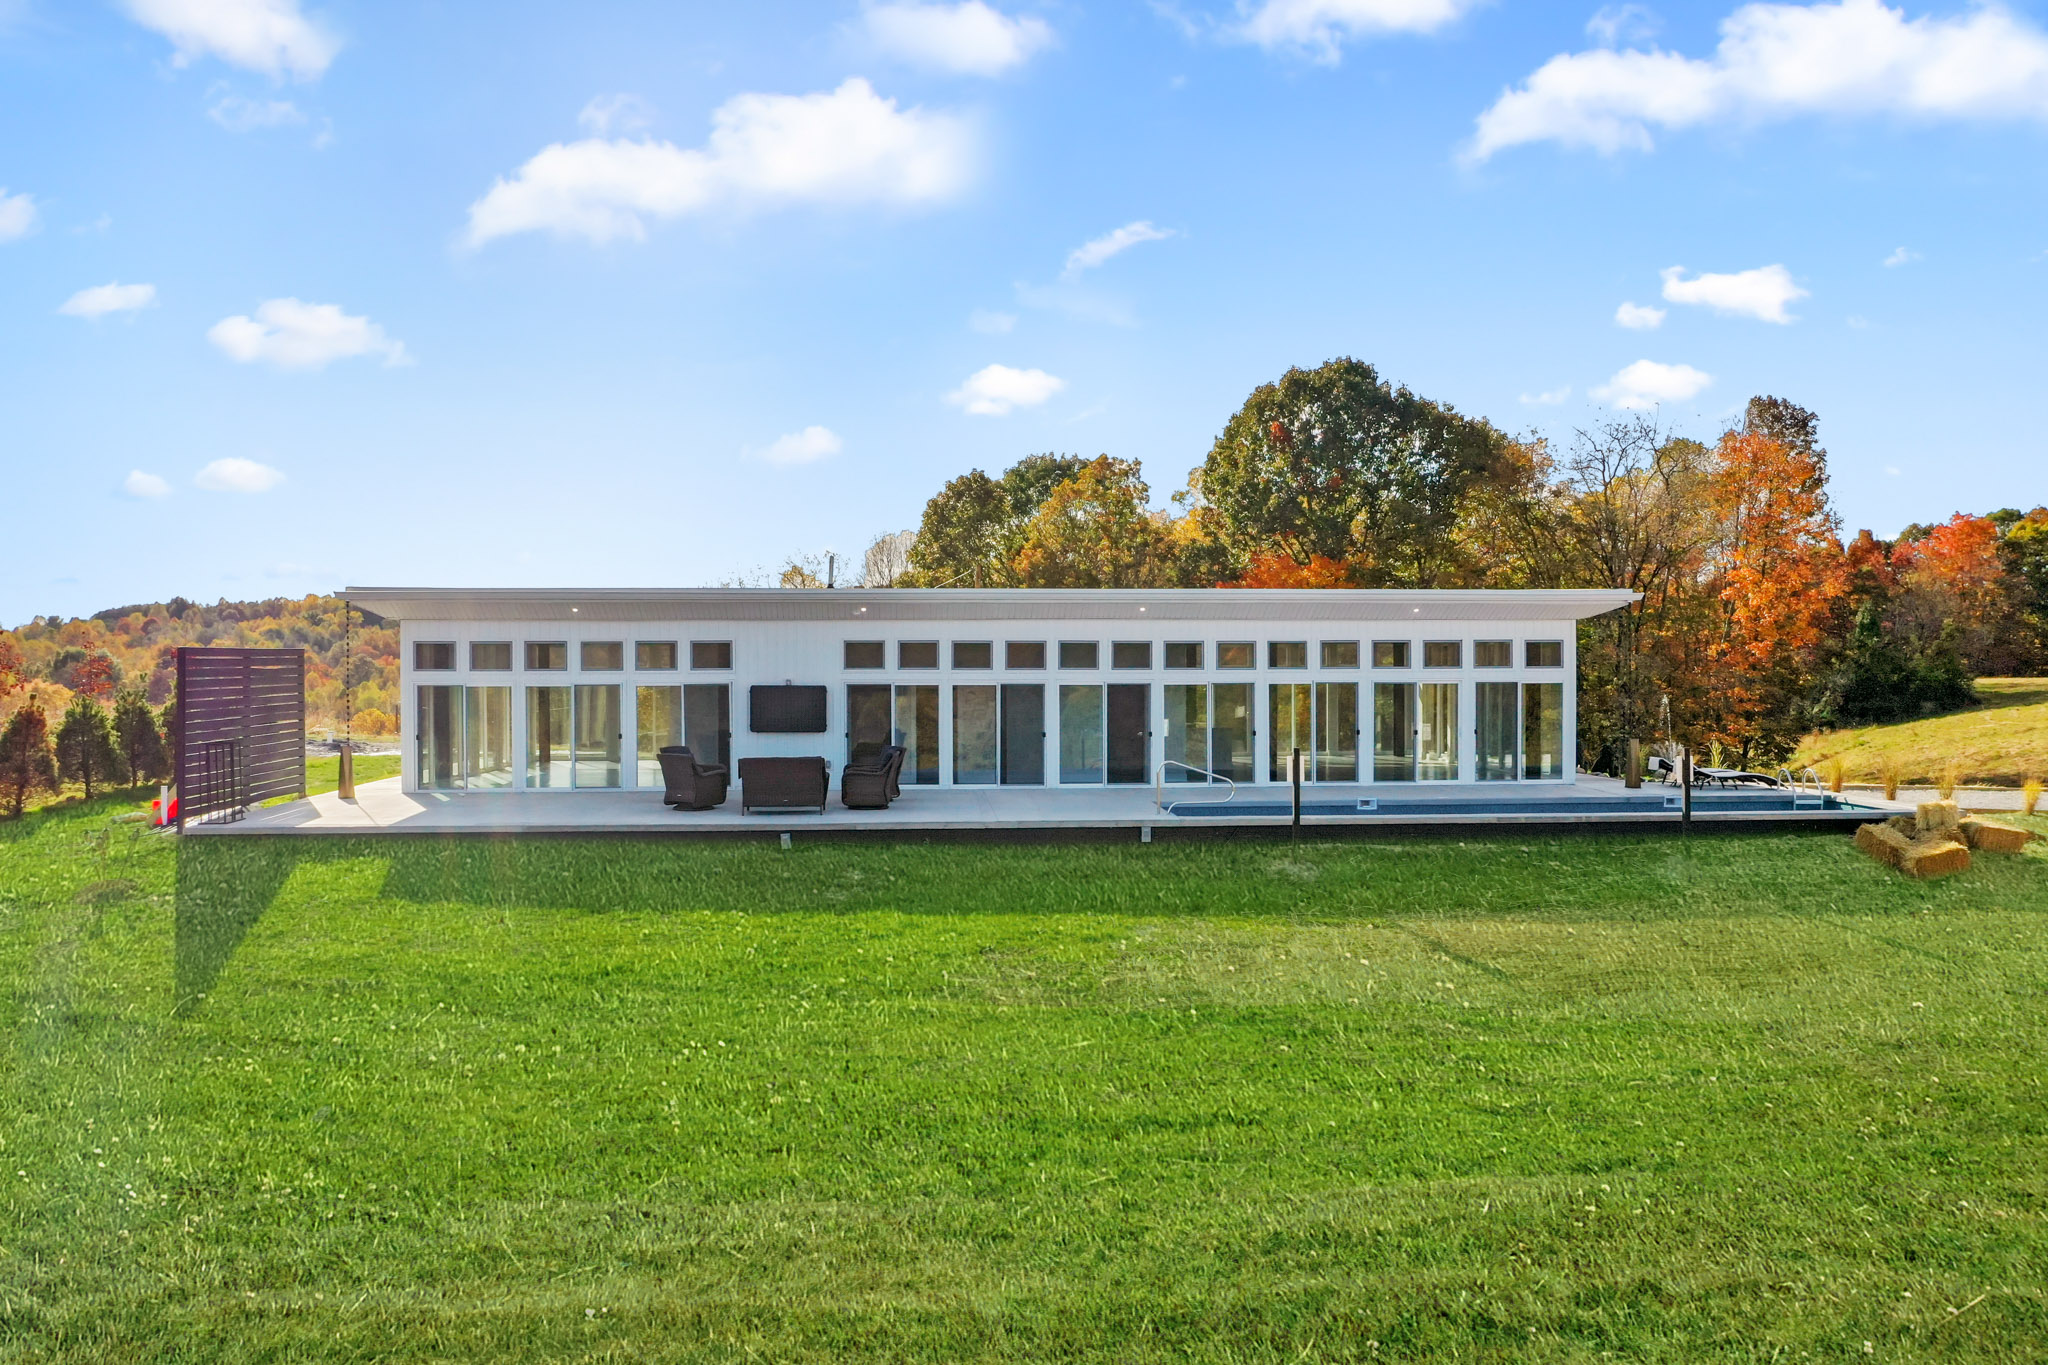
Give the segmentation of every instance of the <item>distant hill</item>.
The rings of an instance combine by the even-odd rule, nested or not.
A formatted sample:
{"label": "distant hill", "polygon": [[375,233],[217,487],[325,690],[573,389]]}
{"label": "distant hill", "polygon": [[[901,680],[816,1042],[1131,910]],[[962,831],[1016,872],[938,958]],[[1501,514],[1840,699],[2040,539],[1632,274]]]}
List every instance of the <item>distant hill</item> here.
{"label": "distant hill", "polygon": [[[178,646],[301,647],[307,656],[309,726],[318,729],[338,728],[342,710],[342,670],[345,648],[341,600],[330,595],[201,604],[176,596],[167,602],[124,605],[80,618],[36,618],[25,626],[0,632],[0,641],[11,643],[24,664],[27,685],[0,699],[0,721],[34,692],[53,715],[69,702],[74,671],[88,659],[100,654],[112,660],[119,685],[143,687],[153,705],[170,700],[174,683],[174,651]],[[352,652],[356,730],[365,734],[396,732],[398,631],[381,618],[357,609]]]}
{"label": "distant hill", "polygon": [[2027,777],[2048,778],[2048,678],[1979,678],[1975,685],[1983,704],[1963,711],[1882,725],[1816,733],[1806,737],[1790,762],[1795,770],[1810,765],[1822,774],[1830,758],[1841,757],[1847,782],[1877,783],[1886,760],[1896,763],[1902,784],[1934,785],[1950,762],[1955,762],[1965,785],[2019,786]]}

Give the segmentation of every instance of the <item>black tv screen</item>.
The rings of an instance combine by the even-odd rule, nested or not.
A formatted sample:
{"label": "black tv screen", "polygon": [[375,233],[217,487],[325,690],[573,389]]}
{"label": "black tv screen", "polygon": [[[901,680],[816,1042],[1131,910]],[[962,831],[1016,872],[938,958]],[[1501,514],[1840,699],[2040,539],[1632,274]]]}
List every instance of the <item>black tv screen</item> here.
{"label": "black tv screen", "polygon": [[756,733],[823,733],[827,727],[827,688],[821,685],[757,685],[750,688],[750,729]]}

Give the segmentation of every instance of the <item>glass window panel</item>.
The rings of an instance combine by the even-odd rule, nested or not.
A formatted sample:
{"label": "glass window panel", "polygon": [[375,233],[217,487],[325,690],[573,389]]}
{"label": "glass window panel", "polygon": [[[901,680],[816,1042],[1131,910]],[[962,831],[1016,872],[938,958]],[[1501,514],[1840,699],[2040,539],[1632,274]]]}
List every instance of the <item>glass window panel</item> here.
{"label": "glass window panel", "polygon": [[1562,641],[1542,641],[1532,640],[1525,643],[1526,667],[1562,667]]}
{"label": "glass window panel", "polygon": [[1006,669],[1032,670],[1045,668],[1047,655],[1045,641],[1010,641],[1005,644],[1005,665]]}
{"label": "glass window panel", "polygon": [[1374,683],[1374,745],[1373,780],[1377,782],[1414,780],[1416,773],[1414,742],[1415,720],[1415,685],[1410,683]]}
{"label": "glass window panel", "polygon": [[[682,688],[678,685],[638,687],[636,693],[636,780],[639,787],[665,787],[657,753],[663,747],[684,745]],[[692,753],[698,761],[709,763],[716,760]]]}
{"label": "glass window panel", "polygon": [[641,641],[635,643],[635,667],[640,670],[655,671],[670,671],[678,668],[678,644],[673,641]]}
{"label": "glass window panel", "polygon": [[1459,688],[1456,683],[1428,683],[1420,686],[1420,710],[1417,739],[1418,749],[1418,778],[1435,782],[1455,780],[1459,777]]}
{"label": "glass window panel", "polygon": [[1323,641],[1320,646],[1320,659],[1322,668],[1358,668],[1360,660],[1359,643],[1355,641]]}
{"label": "glass window panel", "polygon": [[1462,641],[1430,641],[1423,644],[1423,665],[1428,668],[1456,668],[1462,666]]}
{"label": "glass window panel", "polygon": [[1293,751],[1298,748],[1305,757],[1313,752],[1312,717],[1312,689],[1307,683],[1280,683],[1269,686],[1270,745],[1269,780],[1277,782],[1292,781],[1289,765]]}
{"label": "glass window panel", "polygon": [[692,641],[690,647],[690,665],[693,670],[724,670],[733,668],[732,644],[728,641]]}
{"label": "glass window panel", "polygon": [[1223,669],[1253,669],[1256,664],[1254,642],[1219,642],[1217,646],[1217,667]]}
{"label": "glass window panel", "polygon": [[1474,641],[1474,663],[1477,668],[1512,667],[1512,641]]}
{"label": "glass window panel", "polygon": [[892,687],[884,683],[847,686],[847,763],[868,765],[877,762],[882,749],[891,742],[893,722]]}
{"label": "glass window panel", "polygon": [[1078,642],[1062,641],[1059,646],[1059,667],[1063,669],[1093,669],[1099,667],[1099,645],[1095,642]]}
{"label": "glass window panel", "polygon": [[1138,784],[1150,781],[1151,686],[1147,683],[1123,683],[1108,685],[1105,705],[1106,727],[1105,757],[1107,782],[1114,784]]}
{"label": "glass window panel", "polygon": [[526,688],[526,785],[530,788],[568,787],[570,783],[570,689],[562,685]]}
{"label": "glass window panel", "polygon": [[421,788],[438,790],[459,789],[463,786],[460,759],[463,689],[457,686],[418,686],[417,691],[416,739],[417,751],[416,779]]}
{"label": "glass window panel", "polygon": [[956,669],[988,669],[992,667],[992,644],[988,642],[955,642],[952,647],[952,667]]}
{"label": "glass window panel", "polygon": [[1168,669],[1199,669],[1203,667],[1203,644],[1199,642],[1167,642],[1164,646],[1164,666]]}
{"label": "glass window panel", "polygon": [[885,669],[885,644],[881,641],[845,641],[843,648],[843,667],[848,670]]}
{"label": "glass window panel", "polygon": [[1475,765],[1477,779],[1483,781],[1513,780],[1517,775],[1519,744],[1518,684],[1511,682],[1482,682],[1475,685],[1476,715]]}
{"label": "glass window panel", "polygon": [[1358,683],[1315,683],[1315,715],[1314,780],[1321,782],[1355,782],[1358,777]]}
{"label": "glass window panel", "polygon": [[997,687],[988,686],[954,686],[953,691],[953,783],[963,785],[995,784],[998,776],[997,749]]}
{"label": "glass window panel", "polygon": [[1240,782],[1251,782],[1255,775],[1255,758],[1253,713],[1254,705],[1253,684],[1247,683],[1214,684],[1211,694],[1210,769],[1219,775]]}
{"label": "glass window panel", "polygon": [[465,785],[472,790],[509,787],[513,780],[512,691],[510,686],[467,687],[465,703],[464,764]]}
{"label": "glass window panel", "polygon": [[1523,689],[1524,778],[1531,780],[1559,779],[1565,775],[1565,737],[1563,731],[1563,683],[1525,683]]}
{"label": "glass window panel", "polygon": [[1045,781],[1045,700],[1043,684],[1004,684],[1001,689],[1001,783],[1015,785],[1039,785]]}
{"label": "glass window panel", "polygon": [[622,671],[624,666],[624,642],[612,641],[586,641],[579,644],[579,668],[584,671]]}
{"label": "glass window panel", "polygon": [[524,649],[526,669],[532,671],[562,671],[567,669],[568,651],[566,642],[526,642]]}
{"label": "glass window panel", "polygon": [[470,667],[472,671],[508,671],[512,668],[511,642],[477,642],[470,645]]}
{"label": "glass window panel", "polygon": [[902,669],[936,669],[939,665],[939,647],[937,641],[905,641],[898,644],[898,667]]}
{"label": "glass window panel", "polygon": [[617,788],[621,781],[622,716],[619,684],[586,685],[575,686],[574,785],[579,788]]}
{"label": "glass window panel", "polygon": [[906,752],[899,782],[923,785],[936,784],[939,780],[939,687],[930,685],[918,686],[898,686],[895,690],[895,743],[904,747]]}
{"label": "glass window panel", "polygon": [[1103,700],[1102,688],[1096,685],[1062,685],[1059,689],[1059,779],[1061,783],[1102,783],[1105,778]]}
{"label": "glass window panel", "polygon": [[1113,642],[1112,647],[1112,668],[1117,669],[1150,669],[1152,665],[1152,646],[1150,642]]}
{"label": "glass window panel", "polygon": [[1308,665],[1308,652],[1306,642],[1269,642],[1268,666],[1275,669],[1305,669]]}
{"label": "glass window panel", "polygon": [[1164,689],[1163,759],[1167,761],[1163,776],[1166,782],[1201,783],[1210,780],[1203,774],[1208,768],[1208,688],[1200,684],[1190,685],[1168,685]]}
{"label": "glass window panel", "polygon": [[1410,652],[1409,643],[1405,641],[1374,641],[1372,647],[1372,659],[1374,668],[1409,668]]}
{"label": "glass window panel", "polygon": [[453,670],[456,666],[456,648],[454,642],[415,642],[415,669],[422,671],[440,671]]}
{"label": "glass window panel", "polygon": [[730,767],[730,685],[722,683],[684,685],[684,744],[691,750],[693,758],[701,763]]}

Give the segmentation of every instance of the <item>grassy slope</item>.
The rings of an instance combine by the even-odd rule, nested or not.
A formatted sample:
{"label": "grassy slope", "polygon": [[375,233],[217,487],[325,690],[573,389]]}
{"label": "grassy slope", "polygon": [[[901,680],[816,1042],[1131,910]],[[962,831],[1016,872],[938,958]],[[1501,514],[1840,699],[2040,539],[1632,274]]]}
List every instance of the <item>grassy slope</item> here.
{"label": "grassy slope", "polygon": [[1965,783],[2016,786],[2027,776],[2048,779],[2048,679],[1978,679],[1977,687],[1986,704],[1972,710],[1903,723],[1808,735],[1792,762],[1796,767],[1811,766],[1822,773],[1830,756],[1842,755],[1850,782],[1877,782],[1881,763],[1888,757],[1900,763],[1902,778],[1907,784],[1934,784],[1951,758],[1960,765]]}
{"label": "grassy slope", "polygon": [[712,847],[617,841],[174,841],[107,828],[105,806],[0,826],[0,1339],[15,1360],[1509,1360],[2028,1359],[2048,1340],[2048,1099],[2039,1060],[2048,1041],[2048,847],[1922,886],[1865,862],[1842,837],[1542,839],[1330,846],[1245,843],[1078,848]]}

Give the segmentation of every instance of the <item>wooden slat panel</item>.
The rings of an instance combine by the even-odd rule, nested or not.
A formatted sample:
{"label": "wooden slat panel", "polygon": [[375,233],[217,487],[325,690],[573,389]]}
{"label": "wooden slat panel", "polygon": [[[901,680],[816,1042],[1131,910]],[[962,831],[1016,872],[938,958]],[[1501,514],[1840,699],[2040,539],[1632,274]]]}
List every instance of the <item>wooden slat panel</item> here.
{"label": "wooden slat panel", "polygon": [[[181,819],[199,817],[282,795],[294,795],[304,790],[305,663],[301,649],[246,649],[189,647],[179,648],[175,743]],[[233,771],[220,769],[232,754]]]}

